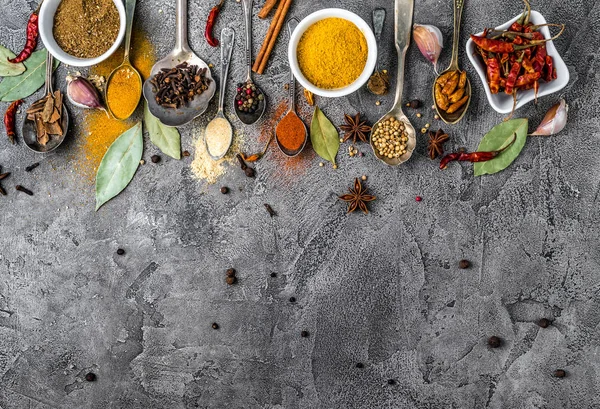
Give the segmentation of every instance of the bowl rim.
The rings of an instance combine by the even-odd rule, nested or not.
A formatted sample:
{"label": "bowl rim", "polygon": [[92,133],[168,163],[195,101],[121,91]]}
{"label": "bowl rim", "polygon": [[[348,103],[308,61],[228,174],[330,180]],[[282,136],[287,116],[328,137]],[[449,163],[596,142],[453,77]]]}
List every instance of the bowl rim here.
{"label": "bowl rim", "polygon": [[[288,58],[291,71],[298,82],[306,89],[317,95],[325,97],[342,97],[350,94],[358,90],[367,82],[376,66],[378,51],[375,37],[369,24],[360,16],[348,10],[337,8],[328,8],[318,10],[308,15],[301,20],[290,37],[288,48]],[[362,73],[356,80],[347,86],[342,88],[329,90],[319,88],[314,85],[301,73],[297,59],[297,46],[301,37],[310,26],[320,20],[333,17],[345,19],[356,25],[363,34],[367,42],[368,51],[367,60]]]}
{"label": "bowl rim", "polygon": [[[552,40],[546,42],[546,47],[548,55],[552,56],[558,74],[558,78],[550,83],[540,82],[538,98],[555,93],[565,88],[570,80],[569,70],[564,61],[556,49]],[[494,110],[501,114],[506,114],[512,112],[512,97],[506,94],[506,98],[510,100],[510,107],[504,108],[495,101],[494,96],[500,94],[492,94],[487,82],[486,71],[483,63],[475,53],[475,46],[473,41],[470,37],[465,45],[467,56],[477,72],[482,83],[489,103]],[[518,94],[516,110],[527,104],[535,99],[534,90],[529,90]],[[546,18],[539,12],[531,9],[531,21],[537,24],[546,24]],[[508,28],[514,22],[520,18],[522,14],[519,14],[503,24],[494,27],[501,30]],[[546,38],[551,38],[548,27],[542,27],[541,30]],[[480,35],[484,32],[480,32],[475,35]]]}
{"label": "bowl rim", "polygon": [[[39,13],[39,33],[42,41],[47,50],[57,59],[67,65],[78,67],[85,67],[95,65],[107,59],[118,49],[122,42],[125,35],[126,23],[126,14],[123,2],[119,0],[112,0],[117,8],[119,14],[120,22],[119,32],[115,41],[111,47],[103,54],[97,57],[85,59],[72,56],[60,48],[56,42],[53,33],[53,28],[54,16],[61,0],[46,0],[42,2]],[[47,25],[46,23],[47,19],[53,23]]]}

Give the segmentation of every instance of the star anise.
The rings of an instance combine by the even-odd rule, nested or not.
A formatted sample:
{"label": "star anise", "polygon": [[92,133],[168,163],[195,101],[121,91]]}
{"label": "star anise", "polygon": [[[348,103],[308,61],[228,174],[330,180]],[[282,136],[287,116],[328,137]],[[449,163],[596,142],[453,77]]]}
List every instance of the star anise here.
{"label": "star anise", "polygon": [[343,140],[344,142],[352,138],[354,143],[356,143],[358,139],[364,142],[367,142],[367,135],[371,130],[371,126],[367,125],[365,121],[361,121],[361,114],[357,113],[354,118],[345,113],[345,120],[346,124],[340,126],[340,129],[345,132]]}
{"label": "star anise", "polygon": [[[0,171],[0,181],[4,179],[10,175],[10,173],[1,173]],[[2,195],[6,195],[6,191],[0,185],[0,194]],[[1,168],[0,166],[0,170],[1,172]]]}
{"label": "star anise", "polygon": [[441,128],[437,132],[429,131],[429,136],[428,151],[430,159],[434,159],[438,156],[442,156],[444,152],[443,144],[450,138]]}
{"label": "star anise", "polygon": [[356,178],[354,184],[354,188],[349,189],[350,193],[338,197],[340,199],[348,203],[348,208],[347,212],[352,213],[358,208],[366,214],[370,213],[369,212],[366,203],[372,201],[376,200],[376,196],[366,194],[366,188],[363,188],[362,184],[358,178]]}

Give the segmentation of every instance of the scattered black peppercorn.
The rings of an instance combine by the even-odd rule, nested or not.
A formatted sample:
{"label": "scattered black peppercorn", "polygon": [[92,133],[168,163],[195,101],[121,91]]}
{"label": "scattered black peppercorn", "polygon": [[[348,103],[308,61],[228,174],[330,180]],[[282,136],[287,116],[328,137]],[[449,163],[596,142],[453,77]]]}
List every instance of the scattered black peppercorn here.
{"label": "scattered black peppercorn", "polygon": [[224,186],[220,188],[220,192],[223,194],[228,194],[229,192],[229,188]]}
{"label": "scattered black peppercorn", "polygon": [[30,196],[33,196],[33,192],[27,189],[20,185],[16,185],[15,187],[17,191],[23,192],[24,193]]}
{"label": "scattered black peppercorn", "polygon": [[394,385],[396,383],[394,379],[388,379],[387,383],[390,385]]}
{"label": "scattered black peppercorn", "polygon": [[159,155],[152,155],[151,158],[152,163],[156,163],[160,162],[161,158]]}
{"label": "scattered black peppercorn", "polygon": [[236,283],[237,280],[235,276],[227,276],[225,281],[228,285],[232,285]]}
{"label": "scattered black peppercorn", "polygon": [[273,272],[269,275],[273,278],[276,278],[277,277],[277,273]]}
{"label": "scattered black peppercorn", "polygon": [[468,260],[464,259],[459,261],[459,268],[462,269],[467,269],[469,268],[471,264]]}
{"label": "scattered black peppercorn", "polygon": [[304,337],[305,338],[309,336],[309,332],[304,330],[302,331],[301,332],[301,337]]}
{"label": "scattered black peppercorn", "polygon": [[409,106],[414,109],[417,109],[421,107],[422,106],[422,102],[420,100],[414,99],[409,102]]}
{"label": "scattered black peppercorn", "polygon": [[230,268],[226,270],[226,276],[229,277],[235,277],[236,273],[236,270],[234,268]]}
{"label": "scattered black peppercorn", "polygon": [[121,248],[117,249],[116,253],[119,255],[123,255],[125,254],[125,250]]}
{"label": "scattered black peppercorn", "polygon": [[255,171],[254,169],[250,167],[246,167],[246,169],[244,171],[246,176],[251,178],[255,177]]}
{"label": "scattered black peppercorn", "polygon": [[296,302],[296,298],[292,296],[292,297],[289,298],[289,301],[292,303]]}
{"label": "scattered black peppercorn", "polygon": [[356,363],[356,368],[362,369],[364,366],[363,364],[359,362],[360,363]]}
{"label": "scattered black peppercorn", "polygon": [[190,152],[186,150],[182,152],[182,156],[184,157],[188,157],[190,156]]}
{"label": "scattered black peppercorn", "polygon": [[214,330],[216,330],[220,327],[219,326],[217,323],[213,322],[211,326]]}
{"label": "scattered black peppercorn", "polygon": [[96,379],[97,378],[95,374],[91,372],[90,372],[85,375],[85,380],[89,382],[94,382]]}
{"label": "scattered black peppercorn", "polygon": [[501,346],[502,342],[502,341],[499,337],[495,336],[491,336],[488,340],[488,345],[492,348],[497,348]]}
{"label": "scattered black peppercorn", "polygon": [[264,204],[265,207],[270,216],[273,217],[277,214],[276,213],[269,204]]}
{"label": "scattered black peppercorn", "polygon": [[36,168],[41,164],[39,163],[35,163],[33,164],[32,164],[26,167],[25,170],[26,172],[30,172]]}
{"label": "scattered black peppercorn", "polygon": [[545,318],[541,318],[537,323],[541,328],[546,328],[551,325],[551,321]]}
{"label": "scattered black peppercorn", "polygon": [[566,375],[566,371],[561,369],[558,369],[554,371],[554,377],[560,378],[564,378]]}

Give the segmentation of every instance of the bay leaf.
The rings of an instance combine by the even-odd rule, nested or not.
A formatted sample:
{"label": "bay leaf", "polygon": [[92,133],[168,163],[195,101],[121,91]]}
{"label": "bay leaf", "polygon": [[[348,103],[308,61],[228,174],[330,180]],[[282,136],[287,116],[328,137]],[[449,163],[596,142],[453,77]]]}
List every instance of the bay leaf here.
{"label": "bay leaf", "polygon": [[146,101],[144,104],[144,124],[149,134],[151,142],[155,145],[166,155],[179,160],[181,157],[181,139],[179,131],[174,127],[170,127],[163,124],[155,117],[151,114]]}
{"label": "bay leaf", "polygon": [[132,179],[139,165],[143,151],[143,144],[142,123],[138,122],[135,126],[126,131],[117,138],[108,149],[101,162],[98,169],[96,179],[96,211],[104,204],[119,194],[125,189]]}
{"label": "bay leaf", "polygon": [[7,60],[15,57],[15,54],[4,46],[0,45],[0,77],[5,77],[16,76],[22,74],[27,69],[23,63],[12,63]]}
{"label": "bay leaf", "polygon": [[[0,101],[13,101],[25,98],[36,92],[40,87],[44,85],[45,80],[46,62],[47,51],[44,49],[33,53],[24,63],[26,70],[21,75],[4,78],[0,84]],[[61,63],[55,59],[54,62],[54,70]]]}
{"label": "bay leaf", "polygon": [[512,145],[499,155],[493,159],[485,162],[478,162],[474,164],[474,175],[479,176],[487,174],[493,174],[505,169],[518,157],[525,144],[527,138],[528,124],[528,119],[522,118],[507,121],[493,127],[483,138],[478,147],[477,151],[483,152],[500,150],[508,145],[513,139],[516,133],[516,140]]}
{"label": "bay leaf", "polygon": [[317,105],[314,112],[310,128],[310,137],[313,148],[319,156],[335,165],[335,160],[340,147],[339,135],[335,127],[320,109]]}

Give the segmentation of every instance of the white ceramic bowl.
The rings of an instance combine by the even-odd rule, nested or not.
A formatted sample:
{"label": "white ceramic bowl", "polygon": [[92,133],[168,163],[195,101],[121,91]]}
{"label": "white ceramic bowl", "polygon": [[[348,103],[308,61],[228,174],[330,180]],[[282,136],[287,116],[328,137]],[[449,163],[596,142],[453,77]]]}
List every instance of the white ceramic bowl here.
{"label": "white ceramic bowl", "polygon": [[[469,39],[466,45],[466,49],[468,57],[475,68],[483,84],[489,102],[493,109],[502,114],[506,114],[511,112],[513,107],[513,99],[512,95],[508,95],[501,91],[497,94],[492,94],[486,79],[486,67],[481,57],[477,54],[476,47],[473,41]],[[570,78],[568,68],[557,51],[551,40],[546,43],[547,53],[553,58],[553,62],[557,72],[557,79],[547,83],[541,79],[539,87],[538,98],[547,95],[557,92],[564,88],[567,84]],[[517,92],[517,109],[535,99],[534,90],[530,90]],[[531,11],[530,21],[534,24],[546,24],[545,18],[537,11]],[[506,30],[521,16],[519,15],[502,25],[495,28],[499,30]],[[542,27],[540,30],[546,39],[551,37],[548,27]]]}
{"label": "white ceramic bowl", "polygon": [[[375,37],[369,25],[359,16],[349,11],[335,8],[318,10],[304,18],[298,25],[292,34],[289,43],[288,52],[288,56],[291,69],[298,82],[305,88],[317,95],[327,97],[341,97],[353,93],[366,83],[370,77],[375,67],[377,59],[377,46]],[[317,87],[307,80],[300,70],[297,58],[297,47],[300,39],[306,30],[316,22],[324,19],[333,17],[345,19],[355,24],[363,34],[367,42],[368,51],[367,60],[362,74],[352,83],[344,88],[334,89],[322,89]],[[339,70],[343,70],[342,66]]]}
{"label": "white ceramic bowl", "polygon": [[122,0],[113,0],[117,8],[120,19],[120,28],[115,42],[106,53],[94,58],[84,59],[75,57],[67,53],[60,48],[54,38],[53,33],[54,16],[61,0],[44,0],[40,9],[39,16],[39,29],[40,36],[46,48],[55,58],[68,65],[79,67],[84,67],[97,64],[109,58],[117,49],[120,45],[125,35],[126,21],[126,16],[124,6]]}

